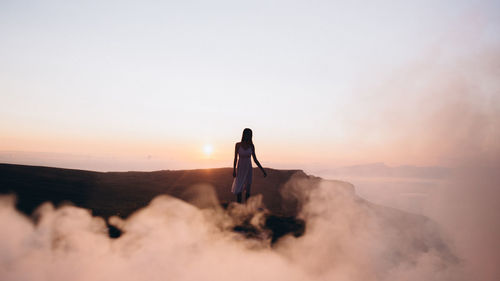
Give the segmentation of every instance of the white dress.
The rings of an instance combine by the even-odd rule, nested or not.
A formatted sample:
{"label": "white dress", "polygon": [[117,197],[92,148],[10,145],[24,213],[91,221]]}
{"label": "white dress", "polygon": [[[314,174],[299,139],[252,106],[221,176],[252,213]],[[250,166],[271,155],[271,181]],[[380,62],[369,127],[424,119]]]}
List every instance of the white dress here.
{"label": "white dress", "polygon": [[231,190],[232,193],[236,194],[240,193],[246,189],[249,193],[249,189],[252,182],[252,165],[251,160],[252,150],[251,146],[245,149],[240,145],[238,150],[238,154],[239,158],[237,166],[236,177],[234,178]]}

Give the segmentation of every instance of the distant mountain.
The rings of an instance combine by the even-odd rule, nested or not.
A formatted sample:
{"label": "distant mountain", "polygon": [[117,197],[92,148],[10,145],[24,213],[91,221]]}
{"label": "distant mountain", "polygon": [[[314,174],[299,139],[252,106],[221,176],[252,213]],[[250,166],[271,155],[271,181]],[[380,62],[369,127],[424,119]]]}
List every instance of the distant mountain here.
{"label": "distant mountain", "polygon": [[392,178],[409,178],[432,179],[442,179],[449,175],[450,169],[445,167],[435,166],[419,166],[405,165],[393,167],[387,165],[383,163],[371,163],[369,164],[355,165],[335,168],[331,169],[325,169],[316,171],[318,174],[330,177],[341,176],[363,177]]}

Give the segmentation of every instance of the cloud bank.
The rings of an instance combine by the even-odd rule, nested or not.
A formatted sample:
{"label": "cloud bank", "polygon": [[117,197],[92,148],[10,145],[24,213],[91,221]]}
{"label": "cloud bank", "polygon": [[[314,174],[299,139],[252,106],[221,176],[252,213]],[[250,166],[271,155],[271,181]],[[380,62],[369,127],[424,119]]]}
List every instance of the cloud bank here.
{"label": "cloud bank", "polygon": [[2,197],[0,207],[0,223],[3,230],[0,235],[0,274],[3,280],[239,280],[462,280],[462,265],[440,234],[435,224],[424,217],[374,205],[356,196],[351,189],[332,181],[321,181],[315,184],[309,180],[292,179],[287,185],[284,196],[294,196],[300,200],[303,208],[299,216],[307,222],[306,232],[302,237],[286,236],[271,247],[270,238],[264,231],[256,238],[250,239],[232,230],[243,216],[251,217],[250,223],[262,230],[262,216],[266,211],[258,195],[247,205],[230,205],[227,211],[217,207],[211,196],[204,198],[199,188],[192,192],[193,202],[201,208],[166,195],[157,197],[146,207],[123,220],[116,217],[110,218],[110,222],[122,230],[123,234],[117,239],[109,238],[104,219],[92,216],[90,211],[72,206],[53,207],[49,202],[40,206],[34,215],[36,223],[15,210],[13,197]]}

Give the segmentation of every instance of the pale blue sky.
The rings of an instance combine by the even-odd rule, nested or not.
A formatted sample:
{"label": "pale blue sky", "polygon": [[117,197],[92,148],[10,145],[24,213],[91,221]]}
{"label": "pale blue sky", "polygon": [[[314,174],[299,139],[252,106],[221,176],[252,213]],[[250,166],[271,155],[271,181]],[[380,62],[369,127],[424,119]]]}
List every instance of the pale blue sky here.
{"label": "pale blue sky", "polygon": [[[306,161],[320,165],[380,161],[398,164],[440,164],[447,154],[431,139],[424,144],[411,142],[423,132],[432,134],[417,118],[434,115],[436,107],[419,106],[435,88],[441,89],[435,97],[438,104],[456,100],[442,91],[442,85],[434,86],[437,77],[461,71],[458,76],[469,76],[468,66],[476,64],[480,71],[470,70],[471,75],[481,73],[471,82],[487,86],[471,95],[488,102],[499,87],[483,63],[489,60],[480,54],[491,52],[494,56],[500,42],[500,1],[3,1],[0,5],[0,129],[3,139],[0,151],[35,151],[95,155],[116,155],[141,158],[149,155],[171,161],[185,161],[184,166],[197,166],[197,153],[186,153],[209,143],[215,147],[211,160],[202,164],[217,166],[231,164],[232,143],[239,139],[243,127],[252,127],[266,164],[277,166],[295,166]],[[494,98],[494,110],[499,109]],[[390,146],[399,146],[388,152]],[[141,165],[130,164],[133,169]]]}

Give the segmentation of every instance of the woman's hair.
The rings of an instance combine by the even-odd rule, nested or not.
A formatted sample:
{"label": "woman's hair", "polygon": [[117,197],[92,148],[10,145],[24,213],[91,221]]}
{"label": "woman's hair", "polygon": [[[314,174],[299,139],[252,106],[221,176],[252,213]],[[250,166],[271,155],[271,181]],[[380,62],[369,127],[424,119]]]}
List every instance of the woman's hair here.
{"label": "woman's hair", "polygon": [[249,144],[253,144],[252,139],[252,130],[248,128],[245,128],[243,131],[241,142],[244,142]]}

